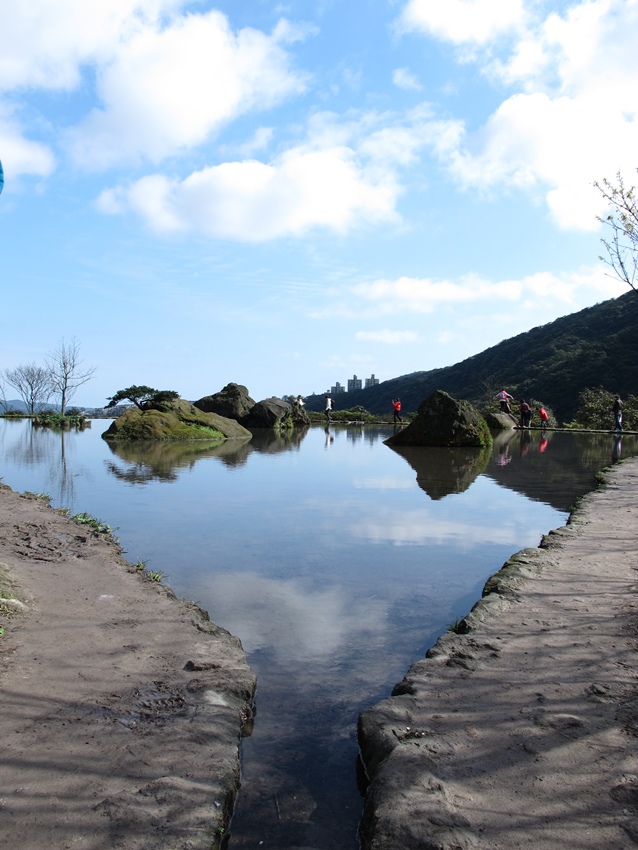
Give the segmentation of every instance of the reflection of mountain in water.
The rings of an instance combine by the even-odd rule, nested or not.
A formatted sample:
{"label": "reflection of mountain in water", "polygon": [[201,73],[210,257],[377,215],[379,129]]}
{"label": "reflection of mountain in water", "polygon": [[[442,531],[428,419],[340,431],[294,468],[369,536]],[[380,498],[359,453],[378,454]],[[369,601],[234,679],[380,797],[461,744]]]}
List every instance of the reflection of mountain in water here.
{"label": "reflection of mountain in water", "polygon": [[128,468],[122,469],[114,463],[108,463],[108,470],[116,477],[129,483],[142,484],[152,480],[171,481],[177,479],[177,471],[183,468],[191,468],[200,459],[214,456],[230,467],[244,464],[250,451],[250,440],[245,440],[227,440],[222,443],[182,442],[171,443],[162,441],[119,443],[111,441],[107,443],[113,454],[130,464]]}
{"label": "reflection of mountain in water", "polygon": [[635,437],[625,435],[620,446],[620,440],[609,434],[585,434],[548,431],[545,437],[538,431],[507,431],[495,435],[492,457],[485,473],[499,484],[533,499],[542,501],[561,511],[569,511],[577,498],[594,489],[596,472],[618,459],[620,455],[627,457],[638,453],[638,443]]}
{"label": "reflection of mountain in water", "polygon": [[432,500],[439,500],[451,494],[464,492],[483,471],[489,462],[491,453],[489,448],[479,449],[423,447],[391,447],[393,451],[402,456],[415,471],[418,484]]}

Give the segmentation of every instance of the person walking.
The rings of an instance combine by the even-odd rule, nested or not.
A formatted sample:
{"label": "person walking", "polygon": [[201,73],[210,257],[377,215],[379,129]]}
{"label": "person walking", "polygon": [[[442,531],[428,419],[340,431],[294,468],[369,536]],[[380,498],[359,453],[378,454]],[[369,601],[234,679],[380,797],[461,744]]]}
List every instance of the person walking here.
{"label": "person walking", "polygon": [[623,403],[620,396],[616,394],[612,409],[614,420],[614,431],[623,431],[623,426],[622,424],[623,418],[622,412],[623,408]]}
{"label": "person walking", "polygon": [[521,426],[524,428],[529,428],[531,423],[532,411],[530,405],[523,398],[519,406],[521,422]]}
{"label": "person walking", "polygon": [[327,423],[331,423],[331,414],[333,407],[333,401],[330,395],[326,393],[325,400],[325,414]]}
{"label": "person walking", "polygon": [[392,399],[393,413],[393,421],[395,425],[398,422],[403,423],[403,420],[400,414],[401,408],[401,402],[399,398]]}

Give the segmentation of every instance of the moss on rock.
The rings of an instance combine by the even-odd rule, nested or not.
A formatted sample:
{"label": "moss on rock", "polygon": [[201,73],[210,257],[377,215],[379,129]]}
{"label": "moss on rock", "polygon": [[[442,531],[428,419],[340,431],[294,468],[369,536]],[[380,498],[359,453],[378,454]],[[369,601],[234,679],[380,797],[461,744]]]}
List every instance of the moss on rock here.
{"label": "moss on rock", "polygon": [[101,436],[106,440],[129,441],[209,441],[237,438],[249,438],[252,434],[234,420],[226,419],[216,414],[203,412],[184,400],[179,399],[171,402],[162,402],[144,409],[132,408],[124,412]]}

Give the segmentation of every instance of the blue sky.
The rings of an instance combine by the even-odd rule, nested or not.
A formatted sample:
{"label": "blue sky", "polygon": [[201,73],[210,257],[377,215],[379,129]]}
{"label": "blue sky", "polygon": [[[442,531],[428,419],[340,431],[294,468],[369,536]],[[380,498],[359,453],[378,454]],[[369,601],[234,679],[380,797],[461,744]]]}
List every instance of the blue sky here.
{"label": "blue sky", "polygon": [[354,375],[384,379],[457,362],[505,338],[625,292],[600,262],[602,199],[592,183],[620,172],[632,184],[638,163],[638,0],[592,0],[572,3],[535,0],[413,0],[195,2],[166,0],[32,0],[6,8],[0,33],[0,154],[7,182],[0,198],[0,248],[3,310],[0,316],[0,369],[43,360],[61,339],[79,339],[86,366],[97,366],[94,379],[79,390],[74,402],[96,406],[125,385],[147,384],[195,399],[219,390],[231,380],[246,385],[254,399],[323,390]]}

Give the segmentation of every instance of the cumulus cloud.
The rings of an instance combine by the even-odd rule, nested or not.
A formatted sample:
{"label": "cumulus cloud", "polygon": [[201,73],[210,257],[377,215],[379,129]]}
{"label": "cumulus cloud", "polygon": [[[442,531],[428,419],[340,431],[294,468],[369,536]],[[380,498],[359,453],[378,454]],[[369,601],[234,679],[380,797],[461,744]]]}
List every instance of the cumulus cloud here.
{"label": "cumulus cloud", "polygon": [[409,0],[400,17],[398,25],[401,31],[422,31],[455,44],[472,43],[483,44],[504,33],[508,32],[521,26],[524,16],[524,7],[523,0],[448,0],[441,2],[434,0]]}
{"label": "cumulus cloud", "polygon": [[25,138],[22,128],[7,106],[0,104],[0,149],[8,182],[13,178],[25,175],[47,176],[53,171],[55,164],[54,156],[49,148],[45,145]]}
{"label": "cumulus cloud", "polygon": [[493,281],[474,274],[462,276],[458,281],[403,277],[393,280],[380,279],[375,281],[355,285],[352,289],[355,300],[366,303],[378,314],[413,313],[430,314],[441,306],[495,301],[498,305],[507,302],[513,304],[541,298],[547,302],[554,301],[566,305],[573,305],[579,292],[586,290],[606,298],[617,296],[627,288],[608,276],[603,266],[598,266],[594,268],[559,274],[541,272],[516,280]]}
{"label": "cumulus cloud", "polygon": [[216,10],[204,14],[183,16],[164,27],[145,27],[121,44],[112,60],[98,70],[97,93],[104,106],[95,109],[70,134],[71,149],[78,163],[93,168],[102,168],[122,160],[148,159],[157,162],[169,155],[200,144],[227,122],[249,111],[267,109],[292,94],[301,92],[305,85],[303,77],[291,70],[289,57],[281,44],[296,36],[289,26],[279,25],[271,36],[249,27],[233,33],[226,17]]}
{"label": "cumulus cloud", "polygon": [[72,89],[79,84],[81,67],[85,63],[111,60],[114,50],[129,37],[149,26],[155,25],[165,16],[185,5],[184,0],[92,0],[29,0],[29,3],[14,3],[9,14],[4,14],[0,33],[0,91],[24,87],[36,87],[46,89]]}
{"label": "cumulus cloud", "polygon": [[317,227],[343,233],[363,222],[398,221],[396,205],[402,190],[399,178],[400,169],[412,163],[424,142],[421,113],[417,112],[409,121],[392,124],[389,117],[367,114],[341,123],[331,114],[316,115],[310,123],[308,140],[283,151],[266,162],[254,158],[208,166],[180,180],[160,174],[149,175],[128,186],[120,186],[104,191],[97,200],[98,209],[111,214],[131,211],[140,215],[151,229],[160,232],[199,232],[215,238],[257,242],[285,236],[300,236]]}
{"label": "cumulus cloud", "polygon": [[393,331],[388,329],[384,329],[379,331],[360,331],[355,334],[355,339],[361,341],[379,342],[384,344],[397,345],[418,341],[419,336],[416,332],[410,331]]}
{"label": "cumulus cloud", "polygon": [[[489,78],[516,90],[500,104],[479,130],[471,133],[459,122],[440,122],[446,134],[429,136],[432,149],[463,187],[519,189],[544,194],[552,219],[562,228],[592,230],[599,227],[595,217],[605,210],[604,202],[593,186],[594,181],[635,170],[638,145],[638,52],[634,49],[638,36],[638,3],[621,0],[590,0],[573,5],[562,14],[553,12],[544,19],[534,19],[516,2],[506,18],[516,35],[509,52],[500,55],[492,49],[472,53],[482,72]],[[462,21],[456,29],[449,14],[451,7],[465,5],[468,15],[497,8],[498,4],[477,2],[438,4],[415,0],[406,6],[402,20],[413,20],[413,26],[456,45],[471,38]],[[499,27],[489,14],[482,30],[479,25],[475,43],[485,45],[499,34]]]}

